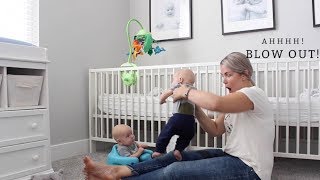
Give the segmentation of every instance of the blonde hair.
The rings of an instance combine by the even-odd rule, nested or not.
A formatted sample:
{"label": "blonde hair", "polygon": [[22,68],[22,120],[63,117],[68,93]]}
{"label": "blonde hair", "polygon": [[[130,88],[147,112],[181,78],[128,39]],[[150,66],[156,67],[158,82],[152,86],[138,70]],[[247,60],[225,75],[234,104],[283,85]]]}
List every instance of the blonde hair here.
{"label": "blonde hair", "polygon": [[220,63],[220,65],[223,65],[227,67],[233,71],[242,75],[245,75],[252,84],[255,85],[254,81],[252,79],[253,69],[249,59],[243,53],[237,52],[232,52],[223,59]]}

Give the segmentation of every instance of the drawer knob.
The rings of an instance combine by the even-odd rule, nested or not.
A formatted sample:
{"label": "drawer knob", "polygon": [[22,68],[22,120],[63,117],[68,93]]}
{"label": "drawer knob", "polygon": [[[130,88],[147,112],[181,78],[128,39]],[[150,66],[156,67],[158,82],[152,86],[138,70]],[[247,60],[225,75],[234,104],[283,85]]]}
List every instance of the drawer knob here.
{"label": "drawer knob", "polygon": [[35,161],[38,161],[39,159],[39,155],[33,155],[32,159]]}
{"label": "drawer knob", "polygon": [[38,124],[36,123],[32,123],[31,126],[32,129],[36,129],[38,126]]}

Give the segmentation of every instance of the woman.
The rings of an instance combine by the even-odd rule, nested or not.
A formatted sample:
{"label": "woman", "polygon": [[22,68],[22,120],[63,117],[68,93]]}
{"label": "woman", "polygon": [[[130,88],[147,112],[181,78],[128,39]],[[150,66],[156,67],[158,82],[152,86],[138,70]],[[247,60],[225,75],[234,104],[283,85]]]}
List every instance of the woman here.
{"label": "woman", "polygon": [[[223,150],[219,149],[211,149],[196,151],[190,151],[182,152],[182,161],[177,161],[171,152],[163,156],[144,162],[128,166],[109,166],[93,162],[90,158],[85,157],[84,162],[86,166],[85,171],[89,180],[100,179],[118,179],[124,177],[133,176],[129,178],[131,179],[206,179],[270,179],[273,165],[273,153],[274,125],[272,112],[272,108],[263,90],[255,86],[251,78],[253,70],[249,60],[244,54],[237,52],[233,52],[227,56],[221,61],[220,66],[221,73],[225,87],[229,90],[229,94],[224,96],[220,96],[207,92],[199,90],[191,89],[185,86],[176,89],[173,94],[174,101],[181,99],[188,99],[196,105],[196,110],[195,115],[202,128],[211,135],[218,136],[227,133],[227,142]],[[219,112],[221,114],[215,119],[211,119],[203,112],[201,108]]]}

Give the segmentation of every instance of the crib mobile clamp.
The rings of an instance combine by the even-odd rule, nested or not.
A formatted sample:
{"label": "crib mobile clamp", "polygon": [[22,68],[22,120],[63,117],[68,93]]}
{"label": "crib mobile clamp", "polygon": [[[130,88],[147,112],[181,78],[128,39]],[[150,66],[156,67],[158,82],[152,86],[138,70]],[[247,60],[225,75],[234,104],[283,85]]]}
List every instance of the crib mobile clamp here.
{"label": "crib mobile clamp", "polygon": [[[152,37],[151,33],[145,30],[142,25],[138,20],[134,19],[130,19],[127,24],[126,27],[126,31],[129,48],[128,58],[126,63],[122,64],[121,67],[127,68],[131,66],[132,70],[124,71],[121,72],[121,78],[124,84],[127,86],[135,85],[137,81],[137,71],[134,69],[138,66],[134,63],[136,60],[138,55],[142,55],[145,53],[149,54],[151,56],[154,52],[154,54],[158,54],[163,51],[165,51],[165,49],[161,47],[157,46],[154,49],[152,46],[155,42],[155,41]],[[131,23],[131,22],[135,22],[140,26],[140,30],[138,32],[134,37],[133,35],[133,42],[131,42],[129,31],[129,27]]]}

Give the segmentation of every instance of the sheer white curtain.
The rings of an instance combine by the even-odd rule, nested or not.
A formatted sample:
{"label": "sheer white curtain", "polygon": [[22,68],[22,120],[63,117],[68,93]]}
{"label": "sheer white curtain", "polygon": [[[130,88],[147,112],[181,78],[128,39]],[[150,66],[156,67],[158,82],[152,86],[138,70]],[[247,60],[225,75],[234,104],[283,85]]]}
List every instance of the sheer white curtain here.
{"label": "sheer white curtain", "polygon": [[30,43],[39,46],[39,0],[0,0],[0,37],[8,38],[22,41]]}

